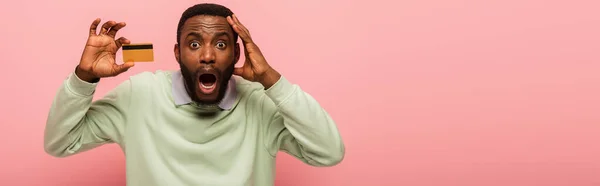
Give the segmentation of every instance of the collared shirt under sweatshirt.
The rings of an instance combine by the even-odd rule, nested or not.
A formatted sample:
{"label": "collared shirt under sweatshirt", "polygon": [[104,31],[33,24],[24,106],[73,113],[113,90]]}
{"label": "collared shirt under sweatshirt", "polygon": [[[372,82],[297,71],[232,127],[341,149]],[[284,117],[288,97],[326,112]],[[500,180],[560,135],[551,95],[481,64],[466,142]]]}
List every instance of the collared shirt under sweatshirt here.
{"label": "collared shirt under sweatshirt", "polygon": [[343,160],[345,148],[335,123],[332,119],[316,100],[298,86],[281,77],[278,82],[266,90],[261,84],[248,81],[237,76],[232,76],[225,98],[218,106],[220,111],[215,114],[206,114],[185,93],[181,71],[159,71],[145,72],[132,76],[101,98],[94,101],[93,97],[97,83],[89,83],[81,80],[73,72],[69,75],[57,92],[49,112],[45,132],[44,144],[46,152],[57,157],[65,157],[86,151],[107,143],[117,143],[125,153],[127,186],[233,185],[251,185],[262,186],[273,185],[275,173],[275,158],[278,151],[284,151],[309,165],[318,166],[332,166]]}

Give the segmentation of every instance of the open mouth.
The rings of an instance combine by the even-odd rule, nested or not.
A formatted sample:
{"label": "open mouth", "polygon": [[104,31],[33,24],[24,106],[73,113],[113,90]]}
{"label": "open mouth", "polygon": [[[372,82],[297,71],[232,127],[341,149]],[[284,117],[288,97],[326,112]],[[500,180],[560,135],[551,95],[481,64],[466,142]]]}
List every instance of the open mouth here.
{"label": "open mouth", "polygon": [[213,93],[216,87],[217,78],[216,75],[212,74],[201,74],[199,77],[199,87],[203,94],[209,94]]}

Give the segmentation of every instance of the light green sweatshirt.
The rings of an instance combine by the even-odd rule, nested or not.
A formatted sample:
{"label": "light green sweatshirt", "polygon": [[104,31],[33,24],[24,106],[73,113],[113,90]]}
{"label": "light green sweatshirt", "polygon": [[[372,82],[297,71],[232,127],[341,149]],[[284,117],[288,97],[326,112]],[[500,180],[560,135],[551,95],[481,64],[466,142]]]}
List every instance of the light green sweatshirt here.
{"label": "light green sweatshirt", "polygon": [[47,153],[56,157],[67,157],[109,143],[117,143],[125,153],[127,186],[225,185],[229,186],[246,185],[264,186],[273,185],[275,173],[276,153],[281,150],[312,166],[334,166],[343,160],[345,148],[335,123],[315,99],[305,92],[297,85],[291,83],[283,77],[274,85],[266,91],[260,83],[250,82],[235,75],[236,97],[232,109],[220,111],[215,115],[202,114],[194,104],[176,105],[172,93],[172,79],[173,71],[146,72],[132,76],[99,100],[92,100],[97,85],[83,81],[72,72],[59,89],[50,109],[46,125],[44,146]]}

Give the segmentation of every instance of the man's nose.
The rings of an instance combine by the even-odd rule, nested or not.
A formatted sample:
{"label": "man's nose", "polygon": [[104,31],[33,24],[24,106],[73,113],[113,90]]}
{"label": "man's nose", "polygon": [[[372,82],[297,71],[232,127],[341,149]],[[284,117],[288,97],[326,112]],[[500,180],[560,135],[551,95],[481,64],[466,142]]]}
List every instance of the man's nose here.
{"label": "man's nose", "polygon": [[200,56],[200,63],[206,64],[215,63],[215,52],[213,48],[211,47],[204,47],[201,49]]}

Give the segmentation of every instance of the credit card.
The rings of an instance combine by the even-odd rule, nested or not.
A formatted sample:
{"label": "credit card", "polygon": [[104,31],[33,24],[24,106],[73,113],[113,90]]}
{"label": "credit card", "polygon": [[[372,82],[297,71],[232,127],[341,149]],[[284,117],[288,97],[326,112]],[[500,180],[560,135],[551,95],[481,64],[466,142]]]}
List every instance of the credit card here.
{"label": "credit card", "polygon": [[125,62],[152,62],[154,61],[153,48],[153,44],[151,43],[138,43],[136,44],[126,44],[122,45],[123,54],[122,52],[123,60]]}

